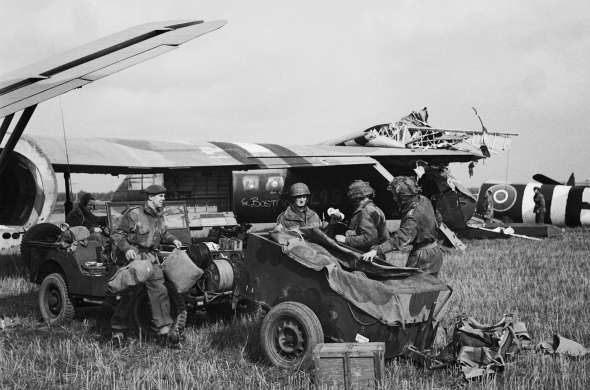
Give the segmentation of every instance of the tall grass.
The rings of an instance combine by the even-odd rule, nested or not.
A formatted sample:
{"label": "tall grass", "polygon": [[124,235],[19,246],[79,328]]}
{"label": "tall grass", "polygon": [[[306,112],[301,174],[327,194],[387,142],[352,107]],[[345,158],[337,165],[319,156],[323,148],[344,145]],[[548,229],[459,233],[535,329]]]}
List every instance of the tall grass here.
{"label": "tall grass", "polygon": [[[123,348],[116,348],[107,340],[106,312],[79,318],[66,327],[49,327],[39,322],[36,304],[36,287],[20,277],[1,277],[0,282],[0,314],[20,320],[0,333],[0,388],[89,389],[146,389],[159,388],[182,389],[236,389],[249,388],[288,389],[313,388],[309,373],[287,371],[268,366],[262,359],[258,337],[259,323],[246,319],[230,323],[194,324],[188,328],[183,349],[175,350],[160,346],[151,341],[139,340]],[[590,306],[588,302],[590,291],[590,233],[578,229],[567,231],[562,237],[549,239],[539,243],[517,239],[470,241],[466,253],[447,256],[441,276],[455,289],[448,313],[442,325],[449,327],[455,315],[465,313],[484,322],[495,322],[508,312],[515,312],[527,325],[530,333],[536,343],[557,332],[590,347]],[[426,371],[404,360],[394,360],[387,363],[385,389],[447,389],[459,387],[485,389],[590,388],[590,360],[555,357],[529,351],[520,353],[502,375],[467,384],[456,369]]]}

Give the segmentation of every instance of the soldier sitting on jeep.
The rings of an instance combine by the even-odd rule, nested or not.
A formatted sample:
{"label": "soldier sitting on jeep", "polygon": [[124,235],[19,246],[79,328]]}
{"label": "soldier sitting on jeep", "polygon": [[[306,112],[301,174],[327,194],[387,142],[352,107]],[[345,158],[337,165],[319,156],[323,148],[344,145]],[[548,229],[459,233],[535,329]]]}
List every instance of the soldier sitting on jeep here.
{"label": "soldier sitting on jeep", "polygon": [[[171,331],[172,320],[170,312],[170,304],[168,292],[164,282],[164,276],[159,260],[158,253],[161,242],[173,243],[178,249],[183,244],[167,230],[162,212],[166,189],[159,185],[152,185],[145,189],[146,197],[146,204],[142,207],[132,207],[123,214],[111,236],[115,245],[124,255],[125,261],[130,262],[135,260],[148,261],[152,264],[153,271],[145,283],[150,303],[153,323],[156,333],[161,337],[176,344],[180,341],[177,332]],[[128,330],[128,318],[131,310],[132,294],[125,294],[115,308],[111,323],[113,338],[119,341],[125,336],[124,332]]]}

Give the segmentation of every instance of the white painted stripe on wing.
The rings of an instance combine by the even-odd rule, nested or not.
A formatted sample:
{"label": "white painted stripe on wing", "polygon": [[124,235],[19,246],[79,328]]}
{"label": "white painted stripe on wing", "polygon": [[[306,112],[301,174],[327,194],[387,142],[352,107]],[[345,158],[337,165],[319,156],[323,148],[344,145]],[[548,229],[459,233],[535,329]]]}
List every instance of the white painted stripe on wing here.
{"label": "white painted stripe on wing", "polygon": [[522,195],[523,196],[522,203],[522,207],[521,211],[522,217],[524,223],[535,223],[535,215],[533,211],[534,207],[534,199],[533,201],[534,193],[534,187],[541,185],[535,182],[531,182],[526,185]]}
{"label": "white painted stripe on wing", "polygon": [[254,157],[258,157],[262,156],[264,157],[271,156],[273,157],[277,155],[274,153],[269,149],[261,145],[252,143],[234,142],[232,143],[243,148],[244,149]]}
{"label": "white painted stripe on wing", "polygon": [[565,226],[566,208],[568,197],[569,192],[571,188],[570,186],[556,185],[554,188],[551,203],[550,218],[553,225]]}
{"label": "white painted stripe on wing", "polygon": [[[586,209],[582,208],[580,212],[580,222],[582,226],[589,226],[590,224],[590,209]],[[586,202],[586,203],[590,204],[590,188],[584,188],[582,196],[582,202]]]}

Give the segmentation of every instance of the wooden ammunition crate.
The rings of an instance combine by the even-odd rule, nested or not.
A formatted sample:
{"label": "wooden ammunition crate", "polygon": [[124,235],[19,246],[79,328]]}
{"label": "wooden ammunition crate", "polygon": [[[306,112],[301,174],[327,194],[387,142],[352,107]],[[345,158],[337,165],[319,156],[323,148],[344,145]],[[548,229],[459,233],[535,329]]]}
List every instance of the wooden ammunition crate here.
{"label": "wooden ammunition crate", "polygon": [[329,343],[319,344],[313,349],[314,372],[314,382],[319,389],[374,389],[381,388],[383,378],[385,345],[383,342],[372,342],[368,343]]}

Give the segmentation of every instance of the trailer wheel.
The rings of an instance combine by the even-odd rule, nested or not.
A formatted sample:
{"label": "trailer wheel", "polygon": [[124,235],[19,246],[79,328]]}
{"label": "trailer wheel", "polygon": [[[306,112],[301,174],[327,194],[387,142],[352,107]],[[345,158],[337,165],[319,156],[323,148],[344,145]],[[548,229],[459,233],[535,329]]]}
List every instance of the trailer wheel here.
{"label": "trailer wheel", "polygon": [[56,325],[65,324],[71,322],[75,314],[75,310],[73,305],[70,300],[67,285],[60,273],[52,273],[45,277],[41,284],[39,294],[39,306],[42,317],[49,324]]}
{"label": "trailer wheel", "polygon": [[307,368],[310,364],[312,359],[312,352],[315,345],[324,341],[321,323],[313,311],[303,303],[287,301],[274,306],[266,315],[262,323],[260,337],[262,348],[266,357],[273,365],[284,368],[293,369]]}

